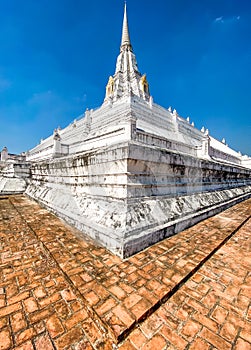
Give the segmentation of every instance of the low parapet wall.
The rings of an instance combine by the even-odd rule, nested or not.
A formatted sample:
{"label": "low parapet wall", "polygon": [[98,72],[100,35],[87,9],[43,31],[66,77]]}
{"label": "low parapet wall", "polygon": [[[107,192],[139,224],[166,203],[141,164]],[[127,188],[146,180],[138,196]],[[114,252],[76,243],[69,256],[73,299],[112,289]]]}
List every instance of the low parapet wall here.
{"label": "low parapet wall", "polygon": [[0,165],[0,194],[18,194],[22,193],[26,190],[27,184],[27,180],[30,176],[30,164],[25,162],[1,162]]}
{"label": "low parapet wall", "polygon": [[25,180],[21,178],[6,177],[0,176],[0,195],[13,194],[20,194],[24,193],[27,187],[27,184]]}

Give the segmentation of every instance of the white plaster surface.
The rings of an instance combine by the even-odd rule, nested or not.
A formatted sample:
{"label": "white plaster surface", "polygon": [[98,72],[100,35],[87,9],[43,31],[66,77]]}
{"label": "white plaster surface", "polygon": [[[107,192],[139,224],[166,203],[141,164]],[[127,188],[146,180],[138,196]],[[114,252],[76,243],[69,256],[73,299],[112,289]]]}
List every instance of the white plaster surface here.
{"label": "white plaster surface", "polygon": [[231,166],[185,154],[135,142],[123,142],[117,144],[54,160],[34,163],[31,169],[31,178],[26,193],[69,222],[114,252],[122,257],[128,256],[171,234],[177,233],[179,229],[184,228],[237,202],[249,197],[251,193],[250,171],[236,166]]}
{"label": "white plaster surface", "polygon": [[0,176],[0,194],[11,194],[24,193],[25,190],[27,186],[27,184],[25,180],[21,178],[12,178]]}

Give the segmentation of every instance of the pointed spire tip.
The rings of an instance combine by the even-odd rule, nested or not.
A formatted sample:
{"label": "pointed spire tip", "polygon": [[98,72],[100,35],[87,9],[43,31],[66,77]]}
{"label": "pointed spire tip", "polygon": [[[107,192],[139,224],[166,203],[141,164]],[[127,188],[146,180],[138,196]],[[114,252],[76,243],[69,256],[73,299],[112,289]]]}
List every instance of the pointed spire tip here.
{"label": "pointed spire tip", "polygon": [[127,11],[126,0],[125,1],[124,10],[123,27],[122,32],[121,47],[121,51],[124,48],[130,48],[128,49],[132,50],[132,48],[130,40],[128,25],[127,15]]}

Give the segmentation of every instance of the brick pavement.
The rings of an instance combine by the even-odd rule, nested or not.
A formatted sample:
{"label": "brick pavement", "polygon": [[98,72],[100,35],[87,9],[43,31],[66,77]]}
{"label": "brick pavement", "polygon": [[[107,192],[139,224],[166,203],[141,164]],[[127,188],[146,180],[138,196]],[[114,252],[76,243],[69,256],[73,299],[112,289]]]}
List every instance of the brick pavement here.
{"label": "brick pavement", "polygon": [[1,268],[0,297],[0,349],[138,349],[251,349],[250,328],[251,308],[250,303],[251,285],[250,230],[251,200],[246,201],[179,234],[163,241],[124,261],[95,244],[88,238],[80,239],[78,231],[70,227],[34,202],[23,196],[13,196],[0,201]]}

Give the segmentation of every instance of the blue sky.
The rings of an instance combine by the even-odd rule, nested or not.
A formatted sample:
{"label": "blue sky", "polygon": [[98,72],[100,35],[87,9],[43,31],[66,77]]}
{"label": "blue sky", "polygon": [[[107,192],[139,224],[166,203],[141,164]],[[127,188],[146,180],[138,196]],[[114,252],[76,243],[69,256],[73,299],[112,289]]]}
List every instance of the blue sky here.
{"label": "blue sky", "polygon": [[[0,150],[6,145],[10,152],[17,153],[30,149],[39,143],[40,139],[49,136],[57,126],[64,127],[84,112],[86,108],[96,108],[102,104],[108,77],[114,74],[116,58],[119,52],[124,2],[119,0],[0,0]],[[245,154],[251,154],[251,90],[250,86],[251,68],[251,0],[127,0],[130,36],[141,74],[146,72],[150,86],[150,90],[155,102],[167,108],[172,105],[183,118],[189,116],[198,128],[205,126],[213,136],[221,140],[223,136],[231,147]]]}

